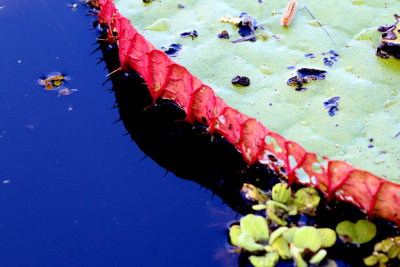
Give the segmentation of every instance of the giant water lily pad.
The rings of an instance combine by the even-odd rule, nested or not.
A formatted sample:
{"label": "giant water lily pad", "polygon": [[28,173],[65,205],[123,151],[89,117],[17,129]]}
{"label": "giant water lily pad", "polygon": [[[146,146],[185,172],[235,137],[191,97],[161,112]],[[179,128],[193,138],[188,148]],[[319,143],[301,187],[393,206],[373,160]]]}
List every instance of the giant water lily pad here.
{"label": "giant water lily pad", "polygon": [[[283,11],[288,3],[276,0],[256,2],[230,0],[224,1],[181,1],[186,7],[182,9],[177,7],[178,2],[173,0],[155,1],[146,6],[140,1],[118,0],[116,4],[122,14],[131,19],[137,29],[158,48],[166,47],[174,43],[181,43],[183,48],[176,60],[203,81],[213,87],[218,95],[225,99],[227,103],[242,112],[256,118],[273,130],[290,139],[297,141],[308,150],[316,151],[333,159],[340,159],[394,181],[400,181],[398,151],[400,138],[394,138],[400,129],[398,85],[400,81],[400,62],[395,59],[380,59],[375,54],[376,47],[380,45],[380,33],[369,30],[393,22],[393,14],[400,9],[400,2],[393,0],[356,2],[348,0],[328,0],[323,3],[311,0],[305,0],[298,3],[299,9],[289,27],[281,27],[279,13]],[[234,44],[217,36],[222,30],[228,30],[232,40],[240,38],[237,26],[220,22],[220,18],[225,15],[238,16],[245,11],[266,28],[255,31],[269,36],[268,40],[246,41]],[[285,84],[287,79],[293,76],[298,68],[313,68],[327,71],[325,80],[309,83],[306,91],[297,92]],[[171,23],[168,31],[144,30],[155,21],[167,17]],[[323,102],[340,95],[339,109],[332,117],[325,109]],[[231,79],[237,75],[246,76],[251,80],[250,86],[243,88],[232,86]],[[317,23],[309,23],[312,19],[302,6],[307,6],[332,36],[334,43]],[[195,30],[199,33],[196,39],[180,37],[180,33]],[[313,53],[315,57],[304,56]],[[327,64],[330,60],[334,65]]]}

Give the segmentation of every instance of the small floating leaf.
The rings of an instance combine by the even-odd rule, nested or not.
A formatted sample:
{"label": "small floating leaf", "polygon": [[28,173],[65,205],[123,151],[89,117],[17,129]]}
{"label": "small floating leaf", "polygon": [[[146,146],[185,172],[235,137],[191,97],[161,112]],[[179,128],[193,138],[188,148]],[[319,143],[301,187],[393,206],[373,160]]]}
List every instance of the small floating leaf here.
{"label": "small floating leaf", "polygon": [[249,233],[244,232],[239,236],[238,241],[238,246],[239,246],[250,252],[253,252],[260,251],[264,250],[264,246],[260,244],[256,243],[256,242],[253,236]]}
{"label": "small floating leaf", "polygon": [[318,251],[321,247],[322,245],[322,241],[321,236],[317,229],[313,227],[308,226],[304,226],[299,229],[294,233],[293,240],[294,245],[299,248],[307,248],[314,252]]}
{"label": "small floating leaf", "polygon": [[278,183],[280,184],[276,184],[272,189],[272,199],[275,201],[285,204],[289,199],[291,195],[291,190],[289,186],[288,188],[288,185],[284,183]]}
{"label": "small floating leaf", "polygon": [[378,261],[380,264],[380,266],[384,266],[386,265],[382,265],[385,263],[389,261],[389,260],[388,256],[382,253],[378,253],[380,254],[376,254],[378,255],[376,256]]}
{"label": "small floating leaf", "polygon": [[341,238],[347,241],[357,244],[362,244],[368,242],[374,238],[376,234],[376,226],[371,222],[367,220],[358,220],[355,224],[349,221],[344,221],[338,224],[336,228],[336,231]]}
{"label": "small floating leaf", "polygon": [[248,233],[256,240],[260,240],[267,241],[269,237],[269,231],[267,222],[265,218],[261,216],[250,214],[241,218],[240,223],[241,228],[243,232]]}
{"label": "small floating leaf", "polygon": [[317,229],[321,236],[322,242],[322,247],[327,248],[325,247],[330,247],[334,245],[336,241],[336,233],[334,230],[327,228],[320,228],[318,229]]}
{"label": "small floating leaf", "polygon": [[292,256],[290,252],[289,244],[288,243],[284,238],[280,237],[278,238],[272,242],[272,246],[282,259],[286,260],[292,258]]}
{"label": "small floating leaf", "polygon": [[387,253],[387,256],[391,259],[393,259],[399,256],[400,254],[400,247],[396,246],[393,246],[392,249],[391,247]]}
{"label": "small floating leaf", "polygon": [[272,220],[279,225],[285,226],[287,223],[284,218],[287,215],[284,213],[289,211],[289,210],[287,206],[281,203],[271,200],[267,202],[267,212],[268,218]]}
{"label": "small floating leaf", "polygon": [[255,205],[254,206],[253,204],[252,209],[259,211],[257,210],[262,210],[267,209],[267,206],[263,204],[257,204]]}
{"label": "small floating leaf", "polygon": [[304,250],[303,248],[299,248],[295,246],[290,246],[290,251],[293,257],[295,262],[296,262],[297,267],[307,267],[308,265],[303,259],[301,254]]}
{"label": "small floating leaf", "polygon": [[377,264],[378,262],[378,260],[376,256],[372,255],[368,257],[363,259],[365,265],[369,266],[373,266]]}
{"label": "small floating leaf", "polygon": [[271,267],[275,266],[278,262],[279,261],[279,257],[277,253],[273,252],[269,253],[268,253],[263,256],[253,256],[255,255],[250,256],[250,263],[256,267]]}
{"label": "small floating leaf", "polygon": [[291,227],[293,228],[289,228],[285,233],[283,233],[282,237],[289,243],[293,243],[293,237],[295,233],[299,228],[297,227]]}
{"label": "small floating leaf", "polygon": [[318,205],[320,201],[320,198],[316,189],[311,187],[306,187],[308,188],[302,188],[297,191],[295,195],[294,202],[294,203],[298,208],[298,210],[302,211],[306,211],[315,209]]}
{"label": "small floating leaf", "polygon": [[280,227],[274,231],[270,236],[269,242],[272,243],[278,238],[284,234],[289,228],[287,227]]}
{"label": "small floating leaf", "polygon": [[244,183],[240,191],[241,194],[246,201],[255,202],[261,204],[265,204],[270,198],[264,191],[250,184]]}
{"label": "small floating leaf", "polygon": [[355,227],[356,233],[358,237],[357,239],[360,244],[368,242],[373,239],[376,235],[376,231],[377,231],[375,224],[367,220],[359,220],[355,225]]}
{"label": "small floating leaf", "polygon": [[152,24],[146,28],[145,28],[146,30],[159,31],[165,31],[169,30],[170,24],[170,19],[166,18],[162,18],[156,21]]}
{"label": "small floating leaf", "polygon": [[314,264],[316,264],[320,262],[326,257],[327,253],[327,251],[323,249],[322,249],[320,250],[319,250],[317,254],[316,254],[310,259],[309,263]]}
{"label": "small floating leaf", "polygon": [[232,225],[229,231],[229,235],[231,244],[235,246],[239,246],[238,243],[239,236],[242,234],[242,231],[239,225]]}

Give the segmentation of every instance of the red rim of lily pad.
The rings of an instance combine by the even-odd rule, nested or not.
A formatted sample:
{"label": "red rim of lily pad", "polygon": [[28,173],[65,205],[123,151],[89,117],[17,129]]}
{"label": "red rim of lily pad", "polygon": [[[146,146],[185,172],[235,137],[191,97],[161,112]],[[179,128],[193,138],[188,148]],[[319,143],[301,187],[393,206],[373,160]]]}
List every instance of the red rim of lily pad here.
{"label": "red rim of lily pad", "polygon": [[92,4],[100,9],[99,22],[109,26],[107,42],[118,44],[121,66],[118,70],[134,70],[142,76],[155,103],[159,99],[166,99],[174,101],[186,114],[185,120],[192,123],[198,122],[207,126],[210,133],[218,133],[224,137],[242,153],[244,159],[249,166],[257,162],[266,166],[288,180],[289,184],[297,183],[317,188],[329,199],[337,199],[353,204],[363,210],[371,218],[375,216],[400,224],[400,185],[377,176],[367,171],[356,168],[343,161],[333,160],[323,157],[327,162],[326,167],[319,161],[315,153],[307,151],[297,143],[289,140],[270,130],[259,122],[227,105],[224,100],[216,96],[212,88],[204,84],[184,67],[174,62],[163,52],[157,49],[131,25],[130,21],[119,13],[112,0],[91,0]]}

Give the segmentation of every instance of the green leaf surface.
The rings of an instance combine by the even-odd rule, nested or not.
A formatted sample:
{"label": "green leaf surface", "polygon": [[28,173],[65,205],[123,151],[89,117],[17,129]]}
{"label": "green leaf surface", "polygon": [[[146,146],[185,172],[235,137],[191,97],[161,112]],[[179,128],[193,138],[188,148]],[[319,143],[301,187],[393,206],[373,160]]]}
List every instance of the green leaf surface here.
{"label": "green leaf surface", "polygon": [[355,223],[348,221],[344,221],[338,224],[336,228],[336,231],[341,238],[347,241],[357,244],[362,244],[368,242],[374,238],[376,234],[376,226],[371,222],[367,220],[360,220]]}
{"label": "green leaf surface", "polygon": [[[259,120],[273,131],[299,143],[306,149],[334,159],[344,160],[358,168],[365,169],[394,181],[400,181],[399,163],[400,138],[393,138],[400,130],[399,96],[400,72],[400,61],[395,59],[381,59],[374,54],[380,43],[380,33],[373,30],[382,25],[395,23],[393,14],[400,11],[400,1],[394,0],[381,1],[377,0],[327,0],[323,1],[303,0],[298,2],[298,9],[290,25],[284,28],[280,22],[288,1],[270,0],[261,2],[232,0],[219,1],[209,0],[198,1],[182,0],[185,8],[178,8],[176,0],[155,1],[145,6],[142,1],[116,0],[116,4],[123,15],[128,17],[136,28],[158,48],[167,47],[173,43],[181,43],[183,48],[176,61],[213,88],[232,107]],[[238,17],[241,12],[246,12],[255,18],[266,29],[255,32],[269,36],[267,42],[259,39],[255,42],[246,41],[234,44],[229,41],[241,38],[236,26],[218,21],[223,15]],[[305,85],[309,90],[297,92],[285,82],[297,73],[290,66],[296,69],[303,67],[327,70],[326,80],[313,81]],[[329,115],[323,103],[334,96],[340,96],[339,109],[333,117]],[[159,19],[171,20],[167,30],[163,31],[144,30]],[[246,76],[251,80],[250,86],[240,88],[232,85],[230,80],[237,75]],[[329,54],[321,54],[331,50],[340,54],[332,66],[325,66],[323,58],[331,59]],[[179,37],[182,32],[197,30],[199,35],[195,40]],[[334,41],[330,39],[326,33],[310,15],[304,7],[308,8],[329,33]],[[226,29],[232,39],[226,40],[217,38],[217,34]],[[304,57],[309,53],[314,53],[314,58]]]}
{"label": "green leaf surface", "polygon": [[256,241],[252,235],[248,233],[244,232],[239,236],[238,241],[238,245],[246,250],[250,252],[255,252],[264,250],[264,246],[260,244],[256,243]]}
{"label": "green leaf surface", "polygon": [[260,241],[268,241],[269,235],[269,231],[267,222],[265,218],[261,216],[250,214],[245,216],[240,219],[240,226],[242,231],[251,235],[255,240]]}
{"label": "green leaf surface", "polygon": [[314,227],[306,226],[304,226],[300,228],[294,233],[293,240],[294,245],[298,248],[302,248],[306,249],[307,248],[314,252],[318,251],[321,247],[322,245],[322,241],[321,236],[317,229]]}
{"label": "green leaf surface", "polygon": [[279,260],[279,257],[277,253],[271,252],[272,253],[268,253],[263,256],[250,256],[250,262],[256,267],[272,267],[276,265]]}

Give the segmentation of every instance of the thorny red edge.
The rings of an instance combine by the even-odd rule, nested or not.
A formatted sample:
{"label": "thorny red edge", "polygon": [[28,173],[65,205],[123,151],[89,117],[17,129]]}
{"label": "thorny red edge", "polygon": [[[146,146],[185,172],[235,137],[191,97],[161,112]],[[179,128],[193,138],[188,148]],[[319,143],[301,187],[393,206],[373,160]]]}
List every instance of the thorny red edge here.
{"label": "thorny red edge", "polygon": [[400,184],[393,183],[366,171],[358,169],[342,161],[324,159],[326,166],[320,163],[315,153],[309,152],[295,142],[287,140],[278,134],[270,130],[255,119],[243,114],[229,106],[220,98],[216,96],[212,88],[204,84],[184,67],[174,62],[163,52],[158,50],[133,27],[128,19],[122,16],[116,8],[112,0],[91,0],[93,4],[101,10],[98,15],[100,23],[108,25],[109,29],[107,41],[118,44],[121,67],[117,70],[127,70],[132,69],[139,73],[146,83],[154,102],[159,98],[172,100],[186,112],[186,120],[192,123],[196,121],[207,125],[210,133],[215,132],[223,136],[242,153],[244,160],[250,165],[258,162],[272,169],[277,173],[288,180],[289,184],[298,183],[317,188],[329,199],[335,198],[355,205],[367,213],[370,218],[375,216],[392,221],[400,225]]}

